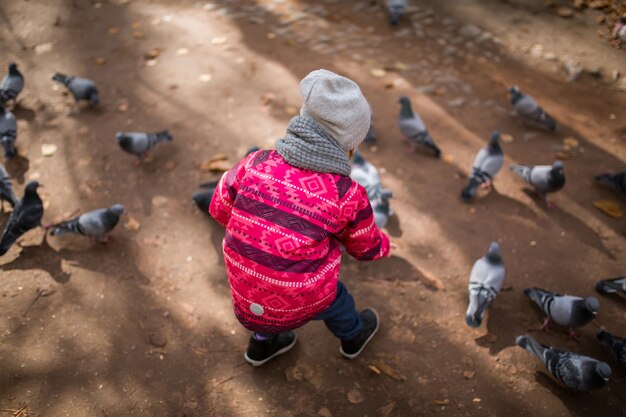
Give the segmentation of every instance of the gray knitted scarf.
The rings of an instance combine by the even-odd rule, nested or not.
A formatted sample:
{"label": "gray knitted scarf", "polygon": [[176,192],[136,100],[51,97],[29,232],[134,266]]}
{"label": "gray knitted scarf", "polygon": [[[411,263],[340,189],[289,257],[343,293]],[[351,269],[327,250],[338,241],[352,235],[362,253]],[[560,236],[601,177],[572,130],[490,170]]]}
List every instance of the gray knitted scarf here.
{"label": "gray knitted scarf", "polygon": [[290,164],[297,167],[324,173],[332,173],[349,176],[351,171],[351,166],[348,157],[335,140],[323,130],[321,126],[311,117],[307,115],[295,116],[289,123],[285,137],[276,142],[276,151]]}

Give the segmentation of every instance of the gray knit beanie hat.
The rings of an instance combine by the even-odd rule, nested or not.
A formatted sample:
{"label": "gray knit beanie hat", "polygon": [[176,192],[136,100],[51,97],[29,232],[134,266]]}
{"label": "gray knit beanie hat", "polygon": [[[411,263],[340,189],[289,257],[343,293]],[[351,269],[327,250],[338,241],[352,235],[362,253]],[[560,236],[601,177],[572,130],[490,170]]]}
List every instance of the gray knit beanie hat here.
{"label": "gray knit beanie hat", "polygon": [[356,148],[364,139],[369,129],[371,120],[371,111],[368,103],[357,84],[351,80],[324,69],[320,69],[310,73],[300,82],[300,90],[303,101],[301,113],[311,116],[327,133],[333,137],[344,151],[349,151]]}

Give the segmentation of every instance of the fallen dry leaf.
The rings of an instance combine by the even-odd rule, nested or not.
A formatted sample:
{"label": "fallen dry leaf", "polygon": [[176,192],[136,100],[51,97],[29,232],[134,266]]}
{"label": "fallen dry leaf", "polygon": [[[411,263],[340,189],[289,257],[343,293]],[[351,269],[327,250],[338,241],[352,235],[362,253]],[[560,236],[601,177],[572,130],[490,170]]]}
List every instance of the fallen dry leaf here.
{"label": "fallen dry leaf", "polygon": [[450,154],[442,154],[444,155],[440,158],[446,162],[450,163],[454,162],[454,157]]}
{"label": "fallen dry leaf", "polygon": [[318,416],[319,417],[332,417],[332,414],[330,410],[326,407],[321,407],[317,414]]}
{"label": "fallen dry leaf", "polygon": [[415,266],[421,275],[425,284],[435,288],[439,290],[445,291],[446,288],[443,282],[437,277],[433,274],[423,268],[419,266]]}
{"label": "fallen dry leaf", "polygon": [[144,59],[149,60],[155,59],[160,55],[163,50],[162,48],[154,48],[144,54]]}
{"label": "fallen dry leaf", "polygon": [[504,133],[500,135],[500,138],[503,143],[511,143],[515,140],[514,139],[513,135]]}
{"label": "fallen dry leaf", "polygon": [[383,372],[375,366],[373,365],[368,365],[368,368],[373,372],[376,374],[380,374]]}
{"label": "fallen dry leaf", "polygon": [[207,82],[211,81],[212,77],[210,74],[206,73],[205,74],[201,74],[199,77],[199,80],[202,82]]}
{"label": "fallen dry leaf", "polygon": [[375,361],[371,364],[391,378],[397,381],[401,382],[406,380],[406,377],[400,373],[390,366],[386,364],[381,361]]}
{"label": "fallen dry leaf", "polygon": [[127,219],[125,226],[125,228],[131,231],[136,232],[141,228],[141,225],[138,220],[135,219],[132,215],[128,214]]}
{"label": "fallen dry leaf", "polygon": [[568,150],[563,150],[556,153],[556,158],[560,160],[568,160],[572,158],[572,153]]}
{"label": "fallen dry leaf", "polygon": [[118,104],[117,110],[120,112],[126,112],[128,109],[128,103],[126,102],[120,102],[122,103]]}
{"label": "fallen dry leaf", "polygon": [[135,31],[132,33],[132,37],[135,39],[143,39],[145,36],[143,32],[141,31]]}
{"label": "fallen dry leaf", "polygon": [[358,390],[354,389],[347,393],[347,397],[348,401],[352,404],[357,404],[361,403],[364,399],[363,395]]}
{"label": "fallen dry leaf", "polygon": [[182,307],[183,311],[190,315],[191,315],[194,313],[196,308],[193,306],[185,302],[181,302],[180,305]]}
{"label": "fallen dry leaf", "polygon": [[439,87],[441,88],[437,88],[434,92],[434,95],[438,96],[442,96],[446,94],[446,89],[442,87]]}
{"label": "fallen dry leaf", "polygon": [[574,10],[570,8],[566,7],[558,7],[556,10],[556,14],[561,17],[568,18],[573,16],[574,14]]}
{"label": "fallen dry leaf", "polygon": [[576,139],[572,137],[568,137],[564,139],[563,140],[563,144],[565,147],[574,148],[578,147],[579,145],[579,141]]}
{"label": "fallen dry leaf", "polygon": [[377,78],[381,78],[385,76],[387,72],[383,69],[377,68],[375,69],[373,69],[370,71],[371,75]]}
{"label": "fallen dry leaf", "polygon": [[97,65],[104,65],[106,63],[106,59],[101,57],[98,57],[94,59],[94,63]]}
{"label": "fallen dry leaf", "polygon": [[470,371],[468,370],[463,372],[463,377],[469,380],[470,380],[475,376],[476,372],[477,371]]}
{"label": "fallen dry leaf", "polygon": [[53,46],[51,42],[47,42],[35,46],[34,50],[37,55],[45,53],[51,51]]}
{"label": "fallen dry leaf", "polygon": [[181,56],[187,55],[189,52],[188,48],[180,48],[176,51],[176,55]]}
{"label": "fallen dry leaf", "polygon": [[384,406],[379,409],[380,412],[382,417],[389,417],[394,408],[396,404],[396,401],[394,401]]}
{"label": "fallen dry leaf", "polygon": [[441,406],[448,405],[450,404],[450,400],[446,399],[437,399],[433,400],[433,402],[435,405],[439,405]]}
{"label": "fallen dry leaf", "polygon": [[111,27],[108,29],[108,33],[111,34],[117,34],[119,32],[119,28],[117,27]]}
{"label": "fallen dry leaf", "polygon": [[611,217],[619,219],[623,217],[624,213],[620,206],[618,202],[614,200],[607,199],[605,200],[598,200],[593,202],[594,207],[595,207],[605,214]]}
{"label": "fallen dry leaf", "polygon": [[43,144],[41,148],[41,152],[43,156],[49,157],[54,155],[56,153],[58,149],[57,145],[53,144]]}
{"label": "fallen dry leaf", "polygon": [[214,45],[221,45],[226,43],[227,39],[226,37],[215,37],[211,39],[211,44]]}
{"label": "fallen dry leaf", "polygon": [[217,171],[227,171],[232,167],[232,163],[229,162],[227,156],[223,154],[217,154],[208,160],[204,162],[199,165],[199,169],[206,172]]}
{"label": "fallen dry leaf", "polygon": [[276,98],[275,94],[274,94],[270,92],[265,92],[261,97],[261,102],[263,106],[268,105],[274,102]]}

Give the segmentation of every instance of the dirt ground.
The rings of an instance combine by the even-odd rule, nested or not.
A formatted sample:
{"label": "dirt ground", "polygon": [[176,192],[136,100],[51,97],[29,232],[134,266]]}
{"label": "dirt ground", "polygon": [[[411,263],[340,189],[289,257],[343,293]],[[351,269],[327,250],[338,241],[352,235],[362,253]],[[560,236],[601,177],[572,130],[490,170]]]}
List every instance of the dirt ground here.
{"label": "dirt ground", "polygon": [[[127,0],[19,0],[0,3],[0,64],[17,61],[27,83],[15,113],[19,120],[18,160],[6,164],[20,194],[28,178],[42,182],[46,223],[80,211],[123,203],[130,212],[108,245],[92,244],[78,237],[45,237],[42,230],[31,232],[0,261],[0,416],[435,416],[626,416],[626,373],[593,337],[601,326],[625,337],[625,300],[597,295],[602,307],[596,321],[580,330],[582,341],[574,342],[557,326],[548,334],[538,331],[541,315],[521,291],[529,286],[591,296],[595,280],[624,275],[626,268],[626,220],[610,218],[593,207],[593,201],[621,197],[593,185],[594,174],[626,170],[626,93],[617,91],[614,83],[586,75],[570,83],[557,64],[523,54],[524,45],[547,44],[545,48],[601,63],[606,75],[616,68],[626,75],[626,55],[598,37],[584,16],[574,30],[585,42],[570,41],[570,26],[532,1],[415,2],[410,18],[392,31],[382,10],[366,1],[226,0],[212,2]],[[249,335],[234,318],[220,247],[223,230],[199,212],[190,199],[198,184],[219,176],[201,171],[197,165],[222,152],[235,163],[251,145],[271,148],[299,103],[298,81],[311,70],[324,67],[357,80],[374,108],[378,146],[362,149],[365,156],[383,170],[383,184],[394,191],[394,216],[386,228],[399,247],[387,260],[371,263],[343,262],[342,275],[360,307],[373,306],[382,314],[381,332],[357,360],[348,361],[339,356],[338,343],[319,321],[298,329],[299,342],[292,352],[257,370],[242,360]],[[503,145],[507,163],[551,164],[568,136],[580,142],[565,163],[567,186],[552,199],[558,208],[549,209],[526,193],[522,182],[505,169],[496,178],[494,191],[469,205],[459,201],[474,156],[495,128],[513,137]],[[531,356],[513,344],[516,336],[528,332],[543,342],[606,360],[615,371],[611,383],[600,392],[572,394],[550,380]],[[500,242],[507,271],[505,288],[492,305],[488,321],[477,331],[464,324],[469,270],[494,239]],[[408,94],[446,156],[441,160],[410,153],[395,126],[398,96]],[[537,98],[561,125],[555,135],[528,129],[511,112],[505,88],[514,83]],[[168,128],[176,139],[155,149],[150,161],[138,169],[114,141],[116,130],[159,130]],[[49,79],[54,71],[87,76],[99,84],[103,104],[97,109],[79,108]],[[470,21],[494,34],[474,36],[462,27]],[[58,145],[54,156],[42,157],[42,144]]]}

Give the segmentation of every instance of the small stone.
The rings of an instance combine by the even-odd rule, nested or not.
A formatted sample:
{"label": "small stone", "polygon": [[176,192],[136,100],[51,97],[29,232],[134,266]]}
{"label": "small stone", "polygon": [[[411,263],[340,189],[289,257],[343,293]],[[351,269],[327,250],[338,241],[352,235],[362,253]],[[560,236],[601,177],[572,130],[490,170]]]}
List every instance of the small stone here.
{"label": "small stone", "polygon": [[41,148],[41,152],[43,156],[49,157],[54,155],[56,153],[58,149],[57,145],[53,144],[43,144]]}
{"label": "small stone", "polygon": [[196,308],[193,306],[185,302],[181,302],[180,305],[184,312],[190,315],[192,315],[195,311]]}
{"label": "small stone", "polygon": [[199,80],[202,82],[207,82],[211,81],[212,77],[211,74],[202,74],[199,76]]}
{"label": "small stone", "polygon": [[221,45],[226,43],[227,39],[226,37],[215,37],[211,39],[211,44],[214,45]]}
{"label": "small stone", "polygon": [[451,404],[449,399],[436,399],[432,402],[436,405],[443,406]]}
{"label": "small stone", "polygon": [[459,30],[459,34],[467,38],[475,38],[479,36],[482,32],[482,30],[476,26],[472,24],[464,24]]}
{"label": "small stone", "polygon": [[530,241],[529,245],[533,247],[537,246],[537,242],[533,240],[534,241]]}
{"label": "small stone", "polygon": [[353,389],[347,393],[347,397],[348,401],[352,404],[357,404],[361,403],[364,399],[364,398],[360,391]]}
{"label": "small stone", "polygon": [[53,44],[51,42],[47,42],[35,46],[34,50],[37,55],[52,51]]}
{"label": "small stone", "polygon": [[500,140],[504,143],[511,143],[515,140],[514,139],[513,135],[504,133],[503,132],[500,136]]}
{"label": "small stone", "polygon": [[376,68],[378,69],[373,69],[370,71],[371,75],[377,78],[381,78],[385,76],[386,75],[386,71],[384,69]]}
{"label": "small stone", "polygon": [[326,407],[321,407],[317,414],[318,416],[319,417],[332,417],[332,414],[330,410]]}
{"label": "small stone", "polygon": [[104,65],[106,63],[106,59],[101,57],[99,57],[94,59],[94,63],[97,65]]}
{"label": "small stone", "polygon": [[463,377],[468,380],[470,380],[475,376],[476,372],[477,371],[470,371],[468,370],[463,372]]}
{"label": "small stone", "polygon": [[530,55],[535,58],[539,58],[542,57],[543,53],[543,49],[544,49],[543,45],[539,44],[536,44],[532,46],[529,51]]}
{"label": "small stone", "polygon": [[149,343],[153,346],[158,348],[162,348],[166,346],[167,342],[166,338],[161,334],[157,333],[150,333],[149,338]]}
{"label": "small stone", "polygon": [[179,56],[183,56],[188,54],[189,52],[188,48],[180,48],[176,51],[176,55]]}
{"label": "small stone", "polygon": [[458,97],[450,100],[448,100],[447,105],[451,107],[461,107],[465,105],[466,100],[462,97]]}
{"label": "small stone", "polygon": [[480,399],[482,398],[477,397],[473,398],[472,402],[475,403],[479,403],[483,400]]}

